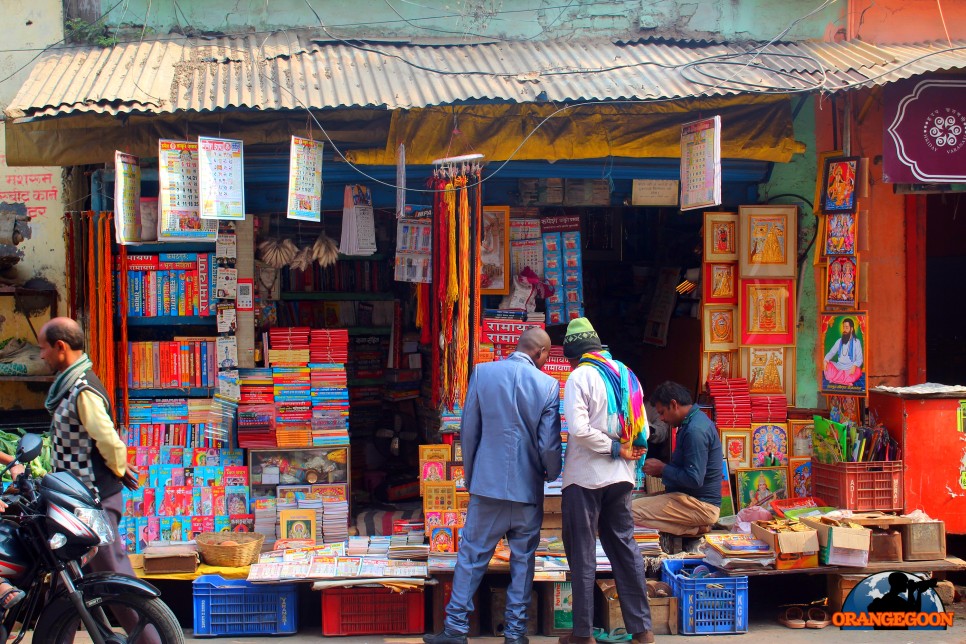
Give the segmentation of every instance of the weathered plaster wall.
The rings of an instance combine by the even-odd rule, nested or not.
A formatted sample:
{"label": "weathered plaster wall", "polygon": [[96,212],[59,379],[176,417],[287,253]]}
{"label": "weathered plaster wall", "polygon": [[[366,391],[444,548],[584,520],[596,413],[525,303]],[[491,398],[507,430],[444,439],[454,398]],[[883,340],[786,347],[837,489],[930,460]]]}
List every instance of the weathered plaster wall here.
{"label": "weathered plaster wall", "polygon": [[815,139],[815,98],[808,98],[795,118],[794,129],[796,139],[807,146],[804,154],[794,156],[790,163],[775,165],[769,182],[760,187],[760,201],[777,204],[798,204],[800,208],[799,231],[799,253],[807,255],[801,263],[798,281],[798,316],[796,334],[796,405],[803,407],[818,407],[818,389],[816,365],[813,356],[817,342],[817,314],[820,304],[816,295],[816,286],[812,261],[812,252],[816,231],[816,220],[811,203],[814,198],[817,162]]}
{"label": "weathered plaster wall", "polygon": [[953,40],[966,38],[966,4],[960,0],[851,0],[848,18],[849,38],[860,38],[865,41],[880,44],[914,42],[929,40],[944,40],[947,36]]}
{"label": "weathered plaster wall", "polygon": [[[57,167],[27,168],[7,168],[5,160],[5,138],[2,131],[4,124],[0,120],[0,203],[25,204],[30,221],[31,237],[17,246],[23,253],[23,259],[3,277],[21,283],[31,278],[41,277],[55,284],[61,299],[60,310],[64,312],[65,278],[66,270],[61,218],[63,214],[61,169]],[[61,0],[32,0],[28,2],[4,2],[4,35],[0,66],[0,110],[8,104],[29,72],[31,60],[40,50],[64,38]],[[45,390],[44,385],[34,386],[32,390],[22,383],[0,382],[0,409],[25,408],[42,408]],[[0,340],[13,336],[25,338],[34,344],[36,339],[22,316],[14,312],[12,299],[4,298],[0,300]],[[47,315],[32,320],[36,330],[47,320]]]}
{"label": "weathered plaster wall", "polygon": [[[319,27],[322,22],[334,37],[388,37],[404,35],[448,39],[455,42],[479,38],[562,38],[602,36],[688,38],[736,40],[770,40],[795,21],[822,4],[819,0],[780,3],[769,0],[710,2],[671,0],[487,0],[422,0],[418,3],[401,0],[360,0],[350,3],[333,0],[310,0],[314,13],[303,0],[207,0],[153,3],[149,0],[131,0],[116,6],[115,0],[100,0],[101,13],[112,10],[105,21],[110,35],[121,25],[128,25],[118,35],[125,40],[139,36],[144,23],[157,33],[196,31],[242,32],[250,30],[265,31],[288,27]],[[793,26],[786,39],[821,38],[831,25],[837,24],[843,10],[834,3],[812,17]]]}

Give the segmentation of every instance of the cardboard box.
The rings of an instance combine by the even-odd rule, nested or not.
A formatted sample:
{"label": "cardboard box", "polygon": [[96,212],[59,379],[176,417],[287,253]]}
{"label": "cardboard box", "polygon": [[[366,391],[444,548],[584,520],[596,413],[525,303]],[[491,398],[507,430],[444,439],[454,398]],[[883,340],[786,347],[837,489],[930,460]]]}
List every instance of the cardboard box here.
{"label": "cardboard box", "polygon": [[179,545],[177,546],[150,546],[146,548],[143,557],[143,569],[146,574],[187,573],[195,573],[200,561],[196,546],[186,545]]}
{"label": "cardboard box", "polygon": [[939,520],[930,522],[916,523],[900,526],[902,537],[902,553],[904,561],[921,561],[946,559],[946,540],[944,522]]}
{"label": "cardboard box", "polygon": [[569,634],[572,630],[573,626],[572,586],[570,582],[549,582],[541,584],[541,625],[542,635],[556,637]]}
{"label": "cardboard box", "polygon": [[560,514],[562,511],[562,496],[545,496],[544,501],[544,514]]}
{"label": "cardboard box", "polygon": [[[490,634],[499,637],[503,637],[505,632],[505,620],[507,587],[490,586],[489,615]],[[532,593],[530,605],[527,614],[527,635],[538,635],[539,612],[537,593]]]}
{"label": "cardboard box", "polygon": [[817,530],[820,548],[820,560],[822,564],[864,568],[868,566],[869,556],[871,545],[871,530],[864,528],[849,528],[829,526],[815,519],[805,517],[802,522]]}
{"label": "cardboard box", "polygon": [[763,527],[757,522],[752,522],[751,527],[753,536],[769,544],[776,553],[776,560],[775,567],[780,570],[814,568],[819,567],[819,552],[820,546],[817,533],[814,529],[800,532],[783,532],[775,533]]}
{"label": "cardboard box", "polygon": [[864,575],[849,575],[829,574],[827,577],[827,592],[829,603],[829,608],[832,613],[840,612],[851,590],[860,582],[867,577]]}
{"label": "cardboard box", "polygon": [[[612,633],[616,628],[625,628],[615,582],[611,579],[597,580],[596,599],[596,623],[608,633]],[[649,598],[653,633],[657,635],[678,634],[678,599],[674,597],[663,597],[661,598]]]}
{"label": "cardboard box", "polygon": [[900,533],[895,530],[890,530],[872,529],[869,562],[899,562],[903,560],[902,541]]}

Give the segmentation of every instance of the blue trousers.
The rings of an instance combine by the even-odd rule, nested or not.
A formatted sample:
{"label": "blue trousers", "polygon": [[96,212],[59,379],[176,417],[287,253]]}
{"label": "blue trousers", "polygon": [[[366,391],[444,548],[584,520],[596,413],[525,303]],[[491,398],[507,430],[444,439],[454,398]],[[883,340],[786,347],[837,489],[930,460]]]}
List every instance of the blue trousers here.
{"label": "blue trousers", "polygon": [[538,545],[542,520],[542,505],[514,502],[473,495],[470,500],[454,573],[452,594],[446,609],[445,629],[451,632],[465,634],[469,631],[468,615],[473,609],[473,597],[486,571],[495,549],[501,539],[506,535],[510,548],[510,584],[507,591],[505,622],[505,638],[525,637],[527,630],[527,610],[530,604],[534,572],[535,552]]}

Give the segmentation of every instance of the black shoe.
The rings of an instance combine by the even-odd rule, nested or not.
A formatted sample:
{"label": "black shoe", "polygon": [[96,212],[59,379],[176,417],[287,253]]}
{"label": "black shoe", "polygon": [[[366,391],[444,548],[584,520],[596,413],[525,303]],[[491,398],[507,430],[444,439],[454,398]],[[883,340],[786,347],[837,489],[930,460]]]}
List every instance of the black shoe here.
{"label": "black shoe", "polygon": [[529,639],[525,636],[519,636],[521,637],[512,638],[508,637],[504,637],[504,644],[529,644]]}
{"label": "black shoe", "polygon": [[448,631],[444,629],[441,633],[423,635],[423,641],[427,644],[467,644],[467,638],[465,634],[455,633]]}

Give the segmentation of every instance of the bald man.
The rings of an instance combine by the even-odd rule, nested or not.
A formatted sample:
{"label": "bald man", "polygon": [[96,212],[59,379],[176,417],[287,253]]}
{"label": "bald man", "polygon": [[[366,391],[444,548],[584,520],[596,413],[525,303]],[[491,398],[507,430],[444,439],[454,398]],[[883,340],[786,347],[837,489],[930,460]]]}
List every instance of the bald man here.
{"label": "bald man", "polygon": [[527,640],[527,612],[531,598],[536,548],[538,544],[543,513],[543,482],[556,480],[562,468],[559,412],[560,390],[558,381],[540,371],[549,356],[551,338],[540,328],[531,328],[522,334],[514,353],[507,360],[477,365],[472,376],[463,409],[461,435],[466,481],[471,496],[454,574],[451,598],[447,607],[444,631],[423,637],[429,644],[465,644],[469,628],[468,614],[474,609],[472,599],[498,543],[506,535],[510,548],[510,585],[507,592],[504,635],[506,644],[525,644]]}
{"label": "bald man", "polygon": [[[93,364],[84,350],[84,334],[78,323],[70,318],[61,317],[50,320],[38,333],[42,359],[57,375],[44,404],[52,416],[51,433],[53,448],[52,458],[54,470],[70,471],[97,492],[104,510],[112,523],[116,534],[123,510],[122,488],[138,489],[137,473],[126,461],[126,447],[117,432],[112,419],[111,406],[106,388],[93,371]],[[135,576],[122,541],[118,538],[110,545],[101,547],[88,565],[93,572],[114,572]],[[139,623],[136,613],[125,609],[118,617],[128,633]],[[159,641],[153,627],[149,627],[138,641],[150,644]]]}

